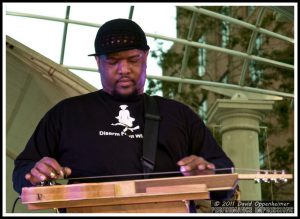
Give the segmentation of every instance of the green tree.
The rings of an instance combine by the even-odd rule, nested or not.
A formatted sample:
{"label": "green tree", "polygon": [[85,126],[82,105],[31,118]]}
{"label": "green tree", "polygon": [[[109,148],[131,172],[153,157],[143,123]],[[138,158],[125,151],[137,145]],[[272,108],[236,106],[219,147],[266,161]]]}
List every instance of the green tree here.
{"label": "green tree", "polygon": [[[273,111],[267,115],[266,119],[263,125],[267,127],[266,132],[261,132],[259,137],[260,143],[260,152],[262,155],[261,168],[284,169],[292,174],[294,170],[294,140],[293,133],[286,132],[294,125],[292,120],[294,115],[293,100],[285,98],[281,101],[276,101]],[[290,93],[294,93],[294,70],[284,69],[253,61],[251,64],[255,70],[251,72],[249,69],[245,82],[246,86],[278,91]],[[199,86],[186,84],[182,86],[181,93],[178,83],[167,82],[163,81],[149,80],[149,88],[146,92],[152,94],[161,89],[164,97],[176,99],[188,105],[198,113],[199,105],[211,92],[201,90],[201,95],[199,95]],[[266,35],[258,35],[257,39],[261,42],[260,46],[255,48],[252,54],[285,63],[294,64],[294,44],[282,42]],[[162,67],[164,75],[179,77],[185,47],[182,45],[176,45],[177,49],[171,49],[165,53],[160,47],[157,51],[152,51],[151,55],[159,58],[159,65]],[[210,33],[207,44],[218,45],[219,41],[214,41],[222,36],[220,28],[221,21],[204,15],[198,15],[199,26],[197,26],[192,40],[197,42],[200,37]],[[228,46],[228,48],[246,52],[248,47],[252,31],[248,29],[231,25]],[[277,22],[272,11],[267,11],[264,16],[261,26],[269,30],[280,33],[289,37],[293,37],[293,22]],[[294,199],[291,190],[292,181],[285,184],[272,184],[271,189],[269,184],[262,185],[263,199],[268,200],[281,197],[289,200]],[[187,38],[189,23],[192,17],[192,12],[178,7],[177,12],[177,34],[179,38]],[[227,83],[237,84],[236,71],[240,74],[243,62],[238,62],[228,55],[228,60],[227,69],[223,69],[224,74],[214,80],[220,81],[223,77],[227,76]],[[259,7],[250,15],[241,12],[247,11],[247,7],[230,7],[230,16],[255,24]],[[196,72],[199,65],[198,58],[198,48],[191,48],[188,64],[188,69],[192,72]],[[271,153],[269,154],[266,146],[269,138],[281,133],[289,133],[283,136],[285,139],[284,143],[269,145]],[[222,7],[213,7],[209,6],[205,9],[220,13],[222,12]],[[208,80],[210,79],[201,77],[197,74],[192,74],[187,77],[198,80]],[[220,136],[217,132],[212,131],[219,142],[221,141]],[[213,94],[215,99],[222,98],[222,95]],[[207,60],[207,64],[211,66],[216,64]],[[270,168],[268,164],[268,159],[270,159],[272,164]],[[215,72],[207,72],[214,76]],[[282,189],[283,187],[287,188],[288,192]],[[213,32],[217,37],[212,37]],[[286,193],[285,197],[282,193]]]}

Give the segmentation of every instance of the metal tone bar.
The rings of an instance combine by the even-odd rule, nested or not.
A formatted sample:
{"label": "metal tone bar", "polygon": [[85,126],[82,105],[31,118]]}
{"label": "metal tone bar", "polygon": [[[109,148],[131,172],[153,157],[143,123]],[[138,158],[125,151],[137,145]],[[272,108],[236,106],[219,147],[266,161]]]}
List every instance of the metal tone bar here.
{"label": "metal tone bar", "polygon": [[[190,46],[186,45],[185,44],[185,49],[183,58],[182,63],[180,74],[180,78],[184,78],[184,74],[186,70],[189,57],[190,51]],[[189,30],[187,40],[190,41],[192,40],[193,36],[195,31],[196,19],[198,15],[196,12],[193,12],[192,18],[191,21],[189,28]],[[179,83],[178,89],[178,93],[181,93],[182,87],[182,83]]]}
{"label": "metal tone bar", "polygon": [[[167,76],[163,76],[149,75],[148,73],[147,78],[150,79],[154,79],[164,81],[179,83],[185,83],[198,85],[202,85],[218,87],[230,88],[242,91],[247,91],[255,93],[266,94],[284,97],[289,98],[294,98],[294,94],[287,93],[274,91],[255,88],[236,85],[230,84],[223,84],[225,83],[207,81],[183,78]],[[98,72],[98,69],[94,68],[90,68],[73,66],[63,65],[63,67],[70,69],[86,71]]]}
{"label": "metal tone bar", "polygon": [[[243,86],[245,81],[245,77],[249,62],[249,60],[245,58],[242,69],[241,74],[239,85]],[[252,54],[254,45],[257,37],[258,33],[259,32],[253,31],[250,39],[249,45],[247,50],[247,54]],[[256,25],[258,27],[261,25],[265,7],[261,7],[259,13],[257,20]]]}
{"label": "metal tone bar", "polygon": [[[252,59],[257,61],[266,63],[277,66],[278,67],[288,69],[294,69],[294,66],[292,65],[276,61],[260,57],[251,55],[244,53],[228,49],[201,43],[195,42],[190,42],[186,40],[182,39],[174,38],[156,34],[146,33],[146,36],[159,39],[170,41],[199,48],[204,48],[210,50],[218,51],[224,53],[248,59]],[[69,23],[81,25],[95,27],[99,28],[102,25],[86,22],[76,21],[50,17],[44,16],[12,12],[6,12],[7,15],[19,16],[23,17],[27,17],[41,19],[56,21],[61,22],[67,22]]]}
{"label": "metal tone bar", "polygon": [[[63,37],[62,42],[61,54],[60,58],[60,62],[61,66],[63,64],[65,49],[66,40],[68,25],[67,21],[64,25]],[[70,10],[70,6],[67,6],[65,19],[68,20],[69,18]]]}
{"label": "metal tone bar", "polygon": [[134,10],[134,6],[130,6],[129,19],[132,20]]}
{"label": "metal tone bar", "polygon": [[208,16],[223,20],[239,25],[257,32],[265,34],[291,43],[294,43],[294,39],[281,35],[265,29],[263,28],[257,28],[256,26],[240,20],[227,16],[216,13],[202,8],[198,8],[190,6],[176,6],[179,7],[184,8],[184,9],[197,12]]}

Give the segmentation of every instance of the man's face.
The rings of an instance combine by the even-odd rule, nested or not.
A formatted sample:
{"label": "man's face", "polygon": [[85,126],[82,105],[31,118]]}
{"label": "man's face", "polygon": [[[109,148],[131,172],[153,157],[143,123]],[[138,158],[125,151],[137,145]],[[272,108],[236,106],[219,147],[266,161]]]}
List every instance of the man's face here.
{"label": "man's face", "polygon": [[146,68],[148,52],[136,49],[131,50],[123,51],[106,55],[102,55],[96,58],[97,63],[99,71],[101,75],[101,80],[104,91],[112,95],[128,96],[135,93],[137,94],[141,94],[143,93],[146,76]]}

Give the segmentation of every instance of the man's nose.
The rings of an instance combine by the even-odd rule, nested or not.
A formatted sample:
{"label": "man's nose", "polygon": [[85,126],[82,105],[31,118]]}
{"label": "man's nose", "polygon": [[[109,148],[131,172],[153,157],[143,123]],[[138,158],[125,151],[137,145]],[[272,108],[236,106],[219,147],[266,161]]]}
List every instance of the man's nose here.
{"label": "man's nose", "polygon": [[125,74],[129,73],[129,68],[128,61],[126,60],[120,60],[118,64],[118,73],[121,74]]}

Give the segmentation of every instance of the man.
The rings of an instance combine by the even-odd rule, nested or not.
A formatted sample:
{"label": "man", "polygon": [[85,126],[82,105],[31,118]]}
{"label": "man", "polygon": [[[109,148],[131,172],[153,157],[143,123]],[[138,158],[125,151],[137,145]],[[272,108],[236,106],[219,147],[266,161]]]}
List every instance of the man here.
{"label": "man", "polygon": [[[127,19],[116,19],[107,22],[99,29],[95,41],[95,57],[100,74],[103,89],[95,92],[63,100],[47,112],[38,125],[24,150],[15,160],[15,167],[13,175],[14,187],[17,192],[21,193],[22,187],[35,185],[46,180],[66,177],[85,177],[143,173],[143,166],[141,162],[144,124],[144,86],[146,78],[147,59],[149,50],[144,31],[134,22]],[[202,121],[190,108],[178,102],[155,96],[154,98],[158,105],[160,119],[156,154],[155,159],[154,172],[160,172],[181,171],[186,173],[192,170],[199,170],[232,167],[232,163],[215,141],[211,134]],[[221,199],[227,198],[233,193],[221,192],[215,194],[212,198]]]}

